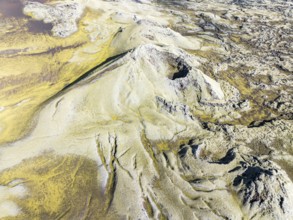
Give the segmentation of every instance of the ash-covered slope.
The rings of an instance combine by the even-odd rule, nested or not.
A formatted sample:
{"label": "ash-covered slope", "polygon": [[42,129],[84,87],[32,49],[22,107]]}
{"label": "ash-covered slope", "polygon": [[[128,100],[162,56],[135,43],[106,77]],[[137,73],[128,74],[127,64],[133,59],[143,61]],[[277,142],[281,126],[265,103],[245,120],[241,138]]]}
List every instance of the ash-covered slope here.
{"label": "ash-covered slope", "polygon": [[[13,189],[21,187],[22,197],[18,200],[22,210],[20,216],[27,218],[43,215],[53,218],[66,211],[66,219],[79,219],[84,208],[89,214],[84,214],[86,219],[109,218],[139,218],[143,219],[154,218],[188,219],[192,218],[205,219],[219,219],[223,218],[238,219],[260,218],[265,219],[290,218],[292,214],[293,185],[287,175],[279,166],[265,159],[255,157],[245,142],[245,132],[253,134],[258,130],[253,128],[238,127],[234,132],[232,127],[211,127],[199,121],[192,113],[195,104],[202,100],[206,103],[225,103],[224,94],[218,83],[199,71],[197,59],[174,47],[160,47],[148,44],[139,47],[123,56],[100,67],[86,78],[73,85],[47,103],[40,113],[36,127],[28,137],[12,145],[1,148],[1,156],[7,161],[1,164],[1,184],[6,184]],[[51,203],[55,202],[61,204],[54,209],[50,204],[47,209],[31,209],[30,205],[19,202],[28,198],[33,204]],[[98,182],[90,189],[75,181],[78,175]],[[77,173],[87,169],[84,165],[85,161],[96,164],[96,172],[92,174]],[[76,194],[86,194],[76,203]],[[67,161],[73,158],[79,161],[69,165]],[[64,191],[69,183],[72,189]],[[3,189],[8,198],[11,190],[7,192]],[[57,167],[52,169],[52,163],[56,163]],[[239,136],[234,140],[229,135]],[[36,160],[36,166],[29,165]],[[293,131],[289,123],[287,128]],[[259,135],[253,140],[260,140]],[[273,128],[270,132],[277,133]]]}
{"label": "ash-covered slope", "polygon": [[[103,53],[98,49],[103,45],[108,48],[105,62],[71,83],[58,93],[43,103],[34,119],[33,128],[24,139],[0,146],[0,219],[213,219],[254,219],[273,220],[278,219],[291,220],[293,215],[293,149],[292,98],[289,93],[292,86],[291,53],[285,46],[271,44],[274,38],[262,39],[271,32],[292,29],[286,22],[292,21],[292,16],[287,17],[267,4],[239,1],[230,2],[184,1],[179,2],[166,1],[122,1],[72,1],[65,3],[56,2],[44,4],[33,2],[27,3],[24,10],[27,15],[50,22],[54,26],[51,33],[57,37],[67,37],[75,33],[77,27],[84,29],[92,44],[78,49],[68,62],[77,62],[88,59],[86,53]],[[262,26],[264,17],[268,26],[277,23],[274,28],[250,30]],[[284,7],[291,3],[281,1],[272,3]],[[271,59],[267,54],[283,54]],[[60,20],[61,12],[69,12]],[[83,16],[91,17],[82,23]],[[80,10],[91,11],[83,15]],[[75,15],[66,20],[71,12]]]}

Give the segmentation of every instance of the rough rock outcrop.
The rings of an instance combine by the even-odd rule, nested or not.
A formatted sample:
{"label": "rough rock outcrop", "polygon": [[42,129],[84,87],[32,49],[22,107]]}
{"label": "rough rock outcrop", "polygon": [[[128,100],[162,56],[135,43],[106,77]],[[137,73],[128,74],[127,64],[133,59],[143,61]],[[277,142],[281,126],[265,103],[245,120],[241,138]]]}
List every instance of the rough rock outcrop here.
{"label": "rough rock outcrop", "polygon": [[58,3],[55,5],[46,5],[36,2],[27,2],[23,10],[24,14],[32,17],[37,20],[41,20],[45,23],[49,23],[53,24],[52,32],[55,36],[62,37],[67,37],[72,34],[78,30],[77,24],[78,20],[83,12],[83,6],[75,2]]}

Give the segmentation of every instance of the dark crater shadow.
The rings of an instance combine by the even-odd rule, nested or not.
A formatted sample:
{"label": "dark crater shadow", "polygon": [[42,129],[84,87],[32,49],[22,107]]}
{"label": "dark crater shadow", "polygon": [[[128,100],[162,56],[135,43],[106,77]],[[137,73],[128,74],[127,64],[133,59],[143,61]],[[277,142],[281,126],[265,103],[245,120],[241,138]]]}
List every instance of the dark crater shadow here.
{"label": "dark crater shadow", "polygon": [[180,78],[183,78],[187,76],[189,72],[192,68],[185,63],[184,60],[180,59],[176,59],[177,64],[177,68],[178,72],[174,73],[172,79],[173,80]]}

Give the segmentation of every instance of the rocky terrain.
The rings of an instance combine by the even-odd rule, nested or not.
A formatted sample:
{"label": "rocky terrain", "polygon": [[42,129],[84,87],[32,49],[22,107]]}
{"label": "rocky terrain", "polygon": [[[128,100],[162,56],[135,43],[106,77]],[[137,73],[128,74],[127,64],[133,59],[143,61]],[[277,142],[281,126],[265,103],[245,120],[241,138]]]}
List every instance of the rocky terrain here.
{"label": "rocky terrain", "polygon": [[34,1],[0,0],[0,184],[0,219],[75,219],[187,219],[210,220],[225,219],[238,220],[293,220],[293,213],[293,6],[293,2],[282,0],[192,0],[188,1],[124,0],[109,1],[96,0]]}

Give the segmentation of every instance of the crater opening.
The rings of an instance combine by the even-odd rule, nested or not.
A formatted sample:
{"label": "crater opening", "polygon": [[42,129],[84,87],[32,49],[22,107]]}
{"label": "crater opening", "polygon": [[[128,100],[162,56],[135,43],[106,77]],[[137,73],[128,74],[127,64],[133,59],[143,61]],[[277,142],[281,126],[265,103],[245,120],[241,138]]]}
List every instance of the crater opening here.
{"label": "crater opening", "polygon": [[184,61],[185,60],[179,59],[176,60],[177,64],[177,68],[178,72],[174,73],[172,79],[173,80],[180,78],[182,78],[186,77],[191,69],[191,67],[187,65]]}

